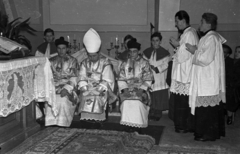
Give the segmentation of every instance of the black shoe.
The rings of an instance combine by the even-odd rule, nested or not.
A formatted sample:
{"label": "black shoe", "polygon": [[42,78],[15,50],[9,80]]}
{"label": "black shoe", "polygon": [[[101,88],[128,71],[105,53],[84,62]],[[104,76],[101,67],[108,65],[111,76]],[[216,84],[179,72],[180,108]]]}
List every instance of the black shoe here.
{"label": "black shoe", "polygon": [[149,119],[151,121],[159,121],[160,119],[160,117],[152,116],[150,116]]}
{"label": "black shoe", "polygon": [[226,135],[225,131],[220,131],[220,137],[225,137]]}
{"label": "black shoe", "polygon": [[195,135],[194,140],[197,141],[205,142],[208,141],[215,141],[217,139],[213,139],[201,137],[196,137]]}
{"label": "black shoe", "polygon": [[45,126],[45,116],[40,117],[42,118],[36,119],[36,122],[40,124],[41,126]]}
{"label": "black shoe", "polygon": [[234,123],[234,112],[233,115],[229,116],[227,116],[227,125],[230,125]]}
{"label": "black shoe", "polygon": [[176,127],[175,132],[178,133],[188,133],[188,131],[183,129],[177,129]]}

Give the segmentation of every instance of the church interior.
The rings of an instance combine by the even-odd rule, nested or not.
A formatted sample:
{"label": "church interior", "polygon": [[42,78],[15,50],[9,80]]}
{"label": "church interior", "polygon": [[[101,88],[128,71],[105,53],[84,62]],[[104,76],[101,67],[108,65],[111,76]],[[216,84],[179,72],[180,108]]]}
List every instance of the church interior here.
{"label": "church interior", "polygon": [[[54,47],[59,52],[61,44],[68,43],[66,46],[69,54],[79,61],[83,61],[84,57],[95,53],[84,53],[88,46],[84,38],[89,30],[94,29],[100,38],[99,53],[113,64],[113,75],[120,74],[119,56],[125,51],[125,37],[129,35],[133,36],[139,44],[133,44],[134,48],[138,48],[134,46],[140,44],[139,55],[144,55],[143,51],[152,46],[152,35],[156,32],[160,32],[161,38],[161,46],[167,51],[170,58],[174,57],[177,49],[170,42],[171,37],[180,39],[179,30],[176,24],[176,13],[181,10],[186,11],[190,17],[189,26],[199,32],[203,13],[207,12],[214,13],[218,19],[216,32],[226,40],[225,44],[233,50],[229,56],[236,61],[236,53],[240,51],[240,1],[236,0],[121,0],[94,0],[90,1],[82,0],[0,0],[0,100],[0,154],[19,154],[29,153],[33,154],[64,153],[97,153],[102,154],[107,153],[120,154],[124,153],[175,154],[238,154],[240,149],[240,113],[239,109],[240,103],[239,94],[234,95],[238,101],[237,109],[233,112],[231,117],[224,110],[224,134],[221,134],[221,138],[216,140],[197,139],[193,137],[193,133],[176,130],[174,123],[172,104],[170,104],[170,85],[166,87],[167,100],[163,100],[167,107],[162,108],[159,118],[147,119],[147,127],[140,129],[126,129],[122,124],[121,116],[123,107],[118,89],[112,90],[114,96],[108,95],[107,100],[112,96],[116,100],[104,106],[106,119],[100,122],[81,120],[81,114],[74,110],[69,126],[45,125],[46,104],[51,108],[51,114],[56,115],[60,113],[56,104],[55,83],[54,73],[51,69],[51,62],[45,57],[37,57],[35,52],[40,51],[39,45],[46,42],[45,29],[52,29],[55,42]],[[67,98],[73,98],[73,102],[81,102],[77,92]],[[40,109],[42,104],[37,102],[46,102],[44,109]],[[148,99],[148,93],[144,91],[140,95],[146,94]],[[111,80],[107,80],[106,84],[110,84]],[[229,72],[225,71],[226,79]],[[236,76],[236,83],[240,76]],[[37,112],[41,112],[40,119]],[[62,41],[58,45],[57,40]],[[79,70],[83,66],[79,64]],[[180,101],[175,99],[174,103]],[[57,94],[62,95],[62,91]]]}

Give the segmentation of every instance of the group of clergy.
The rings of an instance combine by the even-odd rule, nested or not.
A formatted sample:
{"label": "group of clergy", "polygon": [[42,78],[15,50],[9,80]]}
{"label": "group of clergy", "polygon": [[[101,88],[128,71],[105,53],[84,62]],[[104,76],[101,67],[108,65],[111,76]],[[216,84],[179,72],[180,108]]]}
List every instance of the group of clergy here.
{"label": "group of clergy", "polygon": [[[56,88],[57,100],[58,114],[54,115],[50,106],[45,102],[45,126],[54,125],[69,127],[75,113],[82,115],[80,120],[95,121],[103,121],[107,118],[105,112],[108,103],[111,103],[119,99],[121,103],[121,119],[120,124],[124,125],[128,128],[143,128],[148,126],[148,119],[159,120],[161,116],[161,111],[168,108],[168,102],[169,98],[168,89],[170,86],[170,97],[173,98],[173,119],[176,133],[190,133],[194,132],[194,139],[198,141],[213,141],[225,135],[224,118],[222,105],[225,100],[225,77],[224,58],[222,45],[226,40],[219,34],[215,31],[217,26],[217,16],[212,13],[203,13],[201,21],[200,30],[203,34],[199,41],[199,36],[196,30],[190,26],[190,18],[186,11],[181,10],[175,14],[175,22],[176,26],[179,31],[179,38],[170,38],[170,44],[176,49],[174,54],[171,59],[169,52],[160,46],[162,39],[161,33],[156,32],[151,35],[151,40],[152,46],[139,54],[141,45],[137,40],[132,37],[125,38],[127,51],[120,55],[119,65],[116,72],[109,58],[100,53],[101,39],[97,31],[91,28],[86,32],[83,38],[85,49],[80,51],[75,57],[80,57],[77,59],[68,54],[68,45],[70,44],[61,37],[51,44],[55,33],[51,29],[47,29],[44,34],[47,41],[40,46],[36,52],[36,56],[45,56],[49,58],[51,65]],[[168,71],[171,71],[171,83],[167,85],[166,78]],[[172,59],[172,70],[168,67]],[[113,91],[117,88],[118,92]]]}
{"label": "group of clergy", "polygon": [[[82,53],[81,57],[85,56],[81,61],[68,54],[68,48],[69,42],[65,41],[63,37],[61,37],[55,41],[55,45],[47,41],[39,46],[35,56],[44,56],[48,57],[51,63],[52,70],[56,91],[56,97],[57,115],[53,113],[51,106],[46,103],[40,102],[37,104],[45,104],[45,126],[56,125],[66,127],[70,126],[74,115],[76,113],[81,115],[80,120],[93,121],[103,121],[106,119],[106,115],[105,111],[108,103],[114,102],[118,97],[113,93],[114,87],[118,86],[120,101],[122,102],[121,109],[122,116],[121,123],[129,127],[129,131],[132,127],[136,127],[140,128],[148,126],[148,116],[149,106],[151,102],[150,99],[149,89],[153,80],[153,76],[149,63],[138,54],[141,45],[135,41],[130,41],[128,45],[130,56],[128,61],[122,61],[119,68],[118,74],[115,73],[111,61],[100,53],[101,39],[98,33],[94,29],[90,28],[85,34],[83,38],[83,42],[85,47],[85,51],[81,51]],[[54,32],[50,29],[47,29],[44,34],[46,38],[54,36]],[[51,48],[56,48],[57,54],[55,57],[56,52],[52,52]]]}

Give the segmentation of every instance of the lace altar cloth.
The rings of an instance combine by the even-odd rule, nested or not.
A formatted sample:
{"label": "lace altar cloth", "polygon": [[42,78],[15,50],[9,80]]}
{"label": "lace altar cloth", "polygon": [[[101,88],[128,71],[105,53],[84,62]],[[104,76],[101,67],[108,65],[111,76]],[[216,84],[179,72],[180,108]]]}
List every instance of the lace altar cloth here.
{"label": "lace altar cloth", "polygon": [[48,101],[49,105],[51,105],[53,109],[54,114],[57,114],[54,106],[56,99],[55,89],[53,81],[53,77],[50,65],[50,63],[47,58],[43,57],[30,57],[32,58],[27,58],[8,61],[1,61],[0,64],[0,117],[5,117],[12,113],[17,111],[30,104],[34,100],[43,100]]}

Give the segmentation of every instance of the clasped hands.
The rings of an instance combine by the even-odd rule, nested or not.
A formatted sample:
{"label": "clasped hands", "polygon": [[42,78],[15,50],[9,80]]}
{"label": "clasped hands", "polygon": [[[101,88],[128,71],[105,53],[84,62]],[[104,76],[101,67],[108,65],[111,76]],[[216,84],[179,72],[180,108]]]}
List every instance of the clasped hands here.
{"label": "clasped hands", "polygon": [[[186,43],[185,46],[186,46],[186,50],[193,54],[194,54],[197,49],[197,46],[196,45],[192,45],[188,43]],[[170,40],[170,44],[175,48],[179,47],[180,45],[180,44],[175,38],[171,37]]]}
{"label": "clasped hands", "polygon": [[180,43],[173,37],[171,37],[169,41],[169,42],[174,48],[178,48],[176,47],[180,46]]}
{"label": "clasped hands", "polygon": [[186,50],[193,54],[194,54],[197,49],[197,46],[196,45],[192,45],[188,43],[186,43],[185,46],[186,46]]}
{"label": "clasped hands", "polygon": [[75,97],[69,93],[67,89],[63,88],[60,93],[60,96],[63,97],[67,96],[70,101],[71,101],[73,106],[76,105],[77,101],[73,98]]}
{"label": "clasped hands", "polygon": [[[123,89],[123,95],[126,97],[131,97],[131,95],[129,89],[130,88],[127,88]],[[133,91],[135,91],[137,96],[140,97],[142,97],[142,95],[144,92],[144,90],[142,89],[136,89]]]}
{"label": "clasped hands", "polygon": [[[106,90],[103,86],[99,85],[97,86],[95,86],[97,87],[93,89],[98,92],[99,92],[99,95],[102,96],[104,95],[104,93]],[[90,90],[91,88],[90,89],[88,85],[82,87],[81,86],[80,91],[83,93]]]}

